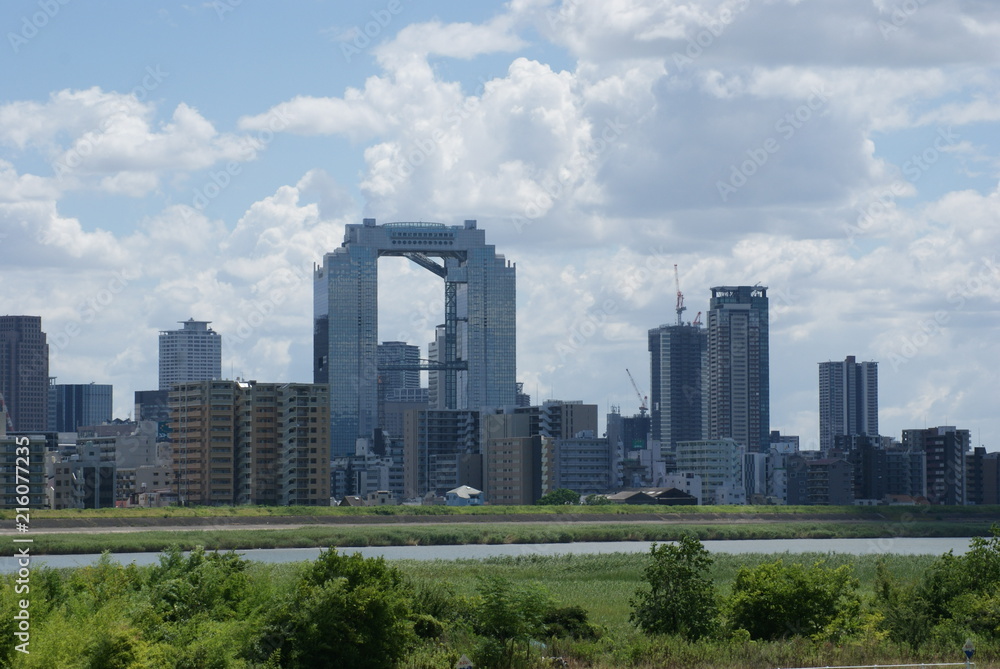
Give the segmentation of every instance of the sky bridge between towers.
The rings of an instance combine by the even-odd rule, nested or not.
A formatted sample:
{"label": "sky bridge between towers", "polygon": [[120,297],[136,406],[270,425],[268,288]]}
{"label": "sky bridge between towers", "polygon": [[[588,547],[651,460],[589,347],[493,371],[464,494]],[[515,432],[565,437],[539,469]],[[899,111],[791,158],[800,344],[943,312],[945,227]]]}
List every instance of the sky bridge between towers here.
{"label": "sky bridge between towers", "polygon": [[361,225],[347,224],[343,245],[324,256],[324,264],[315,271],[314,381],[331,384],[331,419],[336,451],[353,452],[354,438],[368,436],[378,421],[377,389],[379,372],[404,370],[397,364],[377,365],[377,260],[382,257],[403,257],[445,280],[444,324],[435,329],[434,352],[421,362],[406,367],[436,374],[433,408],[466,409],[513,404],[515,389],[515,267],[487,243],[475,220],[466,220],[460,227],[428,222],[397,222],[377,225],[375,219],[365,218]]}

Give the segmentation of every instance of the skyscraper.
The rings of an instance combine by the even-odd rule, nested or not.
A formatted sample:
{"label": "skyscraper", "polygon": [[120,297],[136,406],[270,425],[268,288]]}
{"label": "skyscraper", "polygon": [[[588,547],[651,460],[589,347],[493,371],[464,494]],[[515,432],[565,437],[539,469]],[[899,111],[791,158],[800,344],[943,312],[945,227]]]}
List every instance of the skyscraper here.
{"label": "skyscraper", "polygon": [[186,321],[181,321],[183,328],[179,330],[161,331],[159,335],[159,390],[170,390],[171,384],[220,379],[222,375],[221,370],[221,336],[207,326],[211,321],[196,321],[192,318]]}
{"label": "skyscraper", "polygon": [[11,316],[0,316],[0,391],[3,395],[15,430],[22,431],[46,431],[48,420],[49,366],[49,351],[46,334],[41,329],[41,316]]}
{"label": "skyscraper", "polygon": [[103,424],[111,421],[113,408],[113,386],[109,384],[58,384],[52,383],[49,388],[49,413],[48,430],[59,432],[76,432],[78,427]]}
{"label": "skyscraper", "polygon": [[515,267],[485,242],[485,233],[470,219],[461,226],[448,226],[437,223],[393,223],[377,226],[375,219],[364,219],[363,224],[347,224],[343,246],[324,256],[323,263],[314,273],[314,382],[330,384],[331,456],[353,454],[357,437],[370,437],[378,424],[377,383],[379,374],[377,356],[378,311],[377,304],[378,258],[385,256],[405,257],[445,280],[445,324],[433,361],[413,366],[438,373],[437,395],[444,401],[436,405],[448,410],[513,405],[515,397]]}
{"label": "skyscraper", "polygon": [[705,438],[703,420],[703,404],[708,395],[703,392],[703,380],[708,348],[708,333],[701,327],[689,324],[663,325],[648,331],[648,348],[650,355],[652,438],[659,441],[664,449],[674,450],[678,441],[693,441]]}
{"label": "skyscraper", "polygon": [[819,362],[820,450],[825,452],[833,447],[836,435],[878,435],[878,377],[877,362],[855,362],[855,356],[849,356],[842,362]]}
{"label": "skyscraper", "polygon": [[752,452],[765,451],[769,446],[769,341],[767,288],[760,286],[721,286],[711,288],[712,294],[708,315],[708,360],[707,375],[708,397],[708,435],[710,439],[732,438]]}
{"label": "skyscraper", "polygon": [[379,344],[377,348],[377,364],[379,371],[379,391],[381,400],[391,400],[397,397],[398,390],[420,389],[420,377],[419,364],[420,354],[419,347],[398,341],[390,341]]}

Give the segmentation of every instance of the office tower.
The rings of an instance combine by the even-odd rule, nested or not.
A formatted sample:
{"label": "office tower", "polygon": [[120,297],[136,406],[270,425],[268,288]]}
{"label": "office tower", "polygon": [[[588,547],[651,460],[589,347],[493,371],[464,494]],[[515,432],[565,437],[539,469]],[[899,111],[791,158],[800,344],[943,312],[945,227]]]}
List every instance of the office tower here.
{"label": "office tower", "polygon": [[192,318],[186,321],[181,321],[183,328],[179,330],[161,331],[159,335],[159,389],[168,391],[173,384],[217,379],[221,378],[221,336],[208,327],[209,321],[196,321]]}
{"label": "office tower", "polygon": [[398,341],[382,342],[378,345],[376,359],[379,372],[379,396],[386,401],[393,401],[404,395],[400,391],[420,388],[420,372],[419,368],[420,356],[419,347]]}
{"label": "office tower", "polygon": [[431,406],[446,410],[474,410],[515,404],[515,268],[485,242],[485,232],[477,229],[475,220],[467,220],[462,227],[431,223],[395,223],[376,225],[375,219],[364,219],[362,225],[347,224],[343,246],[324,256],[323,264],[314,271],[314,382],[330,384],[331,456],[353,454],[357,437],[369,438],[379,424],[377,379],[379,375],[377,355],[378,313],[377,303],[378,259],[385,256],[405,257],[445,280],[445,319],[428,362],[413,366],[431,372]]}
{"label": "office tower", "polygon": [[78,427],[103,424],[112,421],[113,401],[113,386],[108,384],[58,384],[52,383],[49,387],[49,412],[48,431],[61,432],[76,432]]}
{"label": "office tower", "polygon": [[819,405],[820,427],[820,450],[825,452],[833,448],[836,435],[878,435],[878,375],[877,362],[856,362],[854,356],[849,356],[842,362],[819,362]]}
{"label": "office tower", "polygon": [[445,492],[461,485],[468,485],[481,490],[483,469],[480,442],[480,415],[479,411],[457,410],[428,410],[407,410],[404,419],[404,454],[403,458],[404,496],[408,498],[422,497],[428,494],[443,496]]}
{"label": "office tower", "polygon": [[707,369],[708,403],[708,438],[713,439],[732,438],[751,451],[766,451],[769,446],[769,345],[767,288],[760,286],[722,286],[711,288],[712,295],[708,314],[708,364]]}
{"label": "office tower", "polygon": [[134,391],[134,416],[137,421],[153,421],[159,423],[169,422],[169,391],[165,390]]}
{"label": "office tower", "polygon": [[176,384],[170,393],[173,465],[178,494],[183,503],[206,505],[260,504],[329,505],[330,465],[328,453],[328,391],[324,385],[247,382],[216,380]]}
{"label": "office tower", "polygon": [[4,398],[13,427],[18,431],[46,431],[48,422],[49,372],[49,351],[46,334],[41,329],[41,316],[11,316],[0,316],[0,393]]}
{"label": "office tower", "polygon": [[688,324],[664,325],[648,331],[648,349],[650,356],[652,438],[660,442],[665,450],[674,450],[677,442],[699,440],[706,436],[703,421],[705,400],[708,396],[703,391],[703,375],[707,359],[708,343],[708,332],[699,326]]}
{"label": "office tower", "polygon": [[971,436],[969,430],[957,429],[953,426],[940,426],[931,428],[902,430],[902,447],[909,451],[924,452],[926,459],[925,470],[927,499],[931,504],[960,505],[966,504],[966,455],[970,448]]}

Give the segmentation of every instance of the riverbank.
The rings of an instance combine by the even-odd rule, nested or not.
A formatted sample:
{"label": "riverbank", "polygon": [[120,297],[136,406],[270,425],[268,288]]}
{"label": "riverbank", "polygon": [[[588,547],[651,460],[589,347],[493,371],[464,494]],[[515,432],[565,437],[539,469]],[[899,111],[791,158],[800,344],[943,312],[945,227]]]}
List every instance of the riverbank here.
{"label": "riverbank", "polygon": [[448,523],[301,526],[284,529],[186,529],[170,531],[141,530],[109,532],[45,533],[33,531],[33,554],[40,555],[81,554],[103,552],[158,552],[175,545],[186,551],[200,545],[212,550],[275,548],[345,547],[431,545],[559,543],[611,541],[674,541],[685,535],[692,535],[702,540],[930,537],[958,537],[987,536],[994,518],[989,520],[970,519],[960,522],[953,520],[860,521],[804,520],[721,522],[664,522],[619,520],[615,522],[521,522],[517,523],[479,522],[473,525]]}

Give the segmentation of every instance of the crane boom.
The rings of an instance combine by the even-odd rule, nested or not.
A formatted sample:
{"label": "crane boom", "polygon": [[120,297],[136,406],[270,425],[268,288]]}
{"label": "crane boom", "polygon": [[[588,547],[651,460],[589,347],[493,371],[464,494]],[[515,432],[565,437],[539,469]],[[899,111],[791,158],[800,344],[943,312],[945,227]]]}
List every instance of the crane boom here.
{"label": "crane boom", "polygon": [[682,312],[685,310],[683,294],[680,289],[678,268],[677,264],[674,264],[674,268],[676,291],[676,303],[677,325],[682,325]]}
{"label": "crane boom", "polygon": [[631,372],[626,367],[626,371],[633,387],[640,401],[640,415],[644,417],[648,409],[647,402],[647,397],[643,396],[638,387]]}

